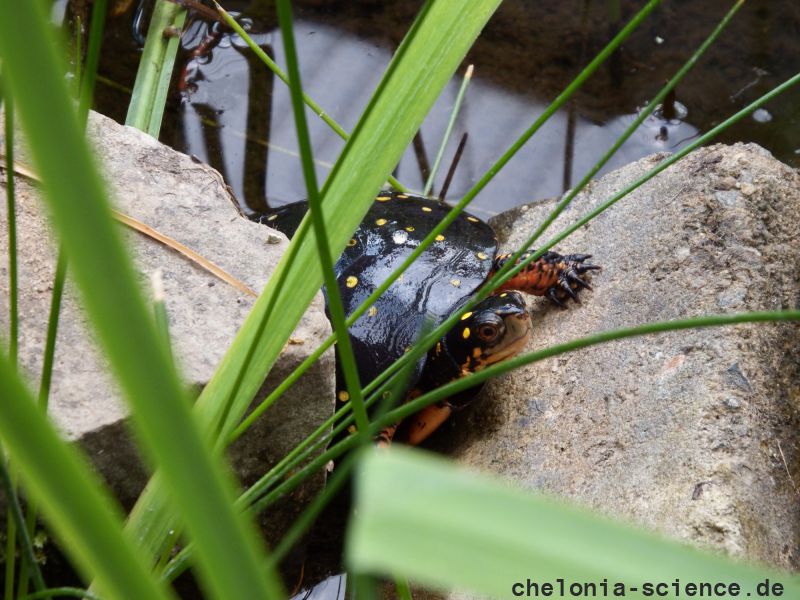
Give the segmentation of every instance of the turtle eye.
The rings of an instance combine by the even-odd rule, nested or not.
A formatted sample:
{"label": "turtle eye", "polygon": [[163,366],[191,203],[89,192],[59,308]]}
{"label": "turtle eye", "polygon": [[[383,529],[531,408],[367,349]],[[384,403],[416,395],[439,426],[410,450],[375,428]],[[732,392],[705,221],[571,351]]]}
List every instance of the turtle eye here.
{"label": "turtle eye", "polygon": [[483,341],[490,342],[494,341],[497,338],[499,331],[498,325],[493,323],[486,323],[481,325],[478,329],[478,335]]}

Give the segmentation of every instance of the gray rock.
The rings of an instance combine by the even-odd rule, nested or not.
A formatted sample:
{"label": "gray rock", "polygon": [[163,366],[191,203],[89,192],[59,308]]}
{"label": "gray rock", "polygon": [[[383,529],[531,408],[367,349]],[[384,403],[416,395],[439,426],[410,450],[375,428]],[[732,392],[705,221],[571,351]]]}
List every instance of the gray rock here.
{"label": "gray rock", "polygon": [[[629,519],[679,539],[789,569],[800,567],[800,506],[796,484],[800,479],[798,439],[800,398],[800,326],[792,323],[748,325],[676,332],[615,342],[552,358],[490,382],[481,400],[446,426],[445,439],[437,443],[464,464],[504,475],[531,489],[549,492],[608,514]],[[534,334],[530,350],[568,341],[595,332],[656,321],[723,312],[797,308],[800,301],[800,175],[753,144],[702,148],[655,178],[559,245],[561,252],[590,252],[604,269],[593,277],[594,291],[582,292],[583,303],[562,311],[542,299],[533,299]],[[592,184],[555,223],[553,234],[637,179],[663,157],[655,156],[633,163]],[[516,209],[498,219],[499,235],[509,250],[518,247],[554,205],[553,201]],[[720,201],[720,188],[731,194]]]}
{"label": "gray rock", "polygon": [[[218,172],[166,147],[149,136],[93,113],[88,127],[117,209],[196,251],[254,290],[260,291],[288,244],[285,236],[242,217]],[[133,503],[147,478],[133,446],[125,437],[126,408],[100,354],[96,350],[88,324],[76,300],[76,292],[68,284],[61,315],[49,413],[67,438],[81,442],[124,504]],[[199,391],[208,381],[253,304],[255,298],[224,282],[157,241],[121,225],[145,289],[150,289],[150,274],[159,269],[163,280],[174,354],[186,384]],[[242,479],[251,482],[333,413],[333,353],[327,353],[265,416],[231,451]],[[23,177],[17,177],[17,192],[20,274],[20,362],[34,390],[38,384],[46,330],[55,259],[52,237],[41,211],[36,186]],[[330,332],[320,293],[294,333],[256,400],[263,397],[318,346]],[[5,338],[8,334],[8,302],[7,243],[0,248],[0,330]],[[0,238],[7,240],[5,202],[0,209]],[[298,497],[308,496],[309,489],[298,491]],[[283,524],[289,519],[274,519]]]}

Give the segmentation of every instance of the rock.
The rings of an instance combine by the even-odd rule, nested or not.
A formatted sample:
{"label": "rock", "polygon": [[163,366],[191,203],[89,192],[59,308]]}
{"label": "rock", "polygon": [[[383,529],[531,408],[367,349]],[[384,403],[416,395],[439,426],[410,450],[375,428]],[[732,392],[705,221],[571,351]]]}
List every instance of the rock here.
{"label": "rock", "polygon": [[[289,243],[283,235],[241,217],[219,173],[169,148],[143,133],[93,113],[87,127],[119,211],[186,245],[256,291],[260,291]],[[124,423],[127,411],[95,345],[72,286],[68,284],[61,313],[49,413],[66,437],[82,444],[124,505],[131,506],[148,477],[128,439]],[[158,268],[163,280],[174,353],[185,382],[198,392],[208,381],[255,301],[253,297],[231,286],[155,240],[121,225],[145,289],[150,289],[150,275]],[[287,392],[231,451],[241,478],[250,483],[332,414],[334,401],[334,356],[329,352]],[[38,387],[56,257],[51,235],[43,217],[36,187],[25,177],[17,177],[17,193],[20,300],[20,362],[34,391]],[[330,331],[320,293],[304,317],[258,395],[258,401],[319,345]],[[0,250],[0,326],[5,338],[8,334],[8,272],[7,243]],[[0,238],[7,240],[5,202],[0,209]],[[282,529],[289,518],[272,520]],[[308,497],[310,489],[298,490],[298,497]]]}
{"label": "rock", "polygon": [[[467,466],[498,473],[534,490],[544,491],[683,540],[786,569],[800,568],[800,512],[799,493],[800,326],[794,322],[689,330],[612,342],[546,360],[490,382],[473,410],[456,415],[437,444]],[[534,336],[529,351],[605,330],[703,314],[797,308],[800,301],[800,175],[757,146],[738,144],[700,149],[644,185],[559,245],[561,252],[590,252],[604,269],[593,276],[594,291],[582,292],[582,303],[563,312],[543,299],[533,299]],[[635,162],[592,183],[550,229],[551,236],[634,181],[664,157],[654,156]],[[513,250],[534,230],[556,201],[511,210],[496,223],[503,244]]]}

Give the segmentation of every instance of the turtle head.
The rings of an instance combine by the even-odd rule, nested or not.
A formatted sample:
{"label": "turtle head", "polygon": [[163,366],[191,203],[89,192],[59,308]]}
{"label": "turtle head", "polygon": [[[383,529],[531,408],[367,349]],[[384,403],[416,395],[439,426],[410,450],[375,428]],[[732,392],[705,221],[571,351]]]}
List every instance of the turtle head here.
{"label": "turtle head", "polygon": [[525,347],[531,332],[531,322],[522,295],[512,290],[493,295],[486,298],[462,316],[460,321],[445,336],[443,341],[451,359],[460,366],[462,375],[482,369],[490,365],[514,356]]}

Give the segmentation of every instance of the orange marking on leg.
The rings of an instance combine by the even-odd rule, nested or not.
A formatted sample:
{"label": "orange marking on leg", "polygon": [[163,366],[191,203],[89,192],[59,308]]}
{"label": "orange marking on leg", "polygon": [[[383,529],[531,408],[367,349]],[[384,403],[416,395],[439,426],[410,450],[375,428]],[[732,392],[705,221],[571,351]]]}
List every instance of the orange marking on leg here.
{"label": "orange marking on leg", "polygon": [[417,445],[423,441],[435,431],[440,425],[446,421],[453,412],[451,407],[445,404],[436,404],[423,409],[411,417],[411,423],[408,428],[407,437],[404,441],[410,445]]}
{"label": "orange marking on leg", "polygon": [[527,269],[509,280],[497,289],[500,290],[515,290],[520,291],[534,295],[544,295],[548,289],[557,283],[559,270],[554,266],[542,261],[538,261]]}

